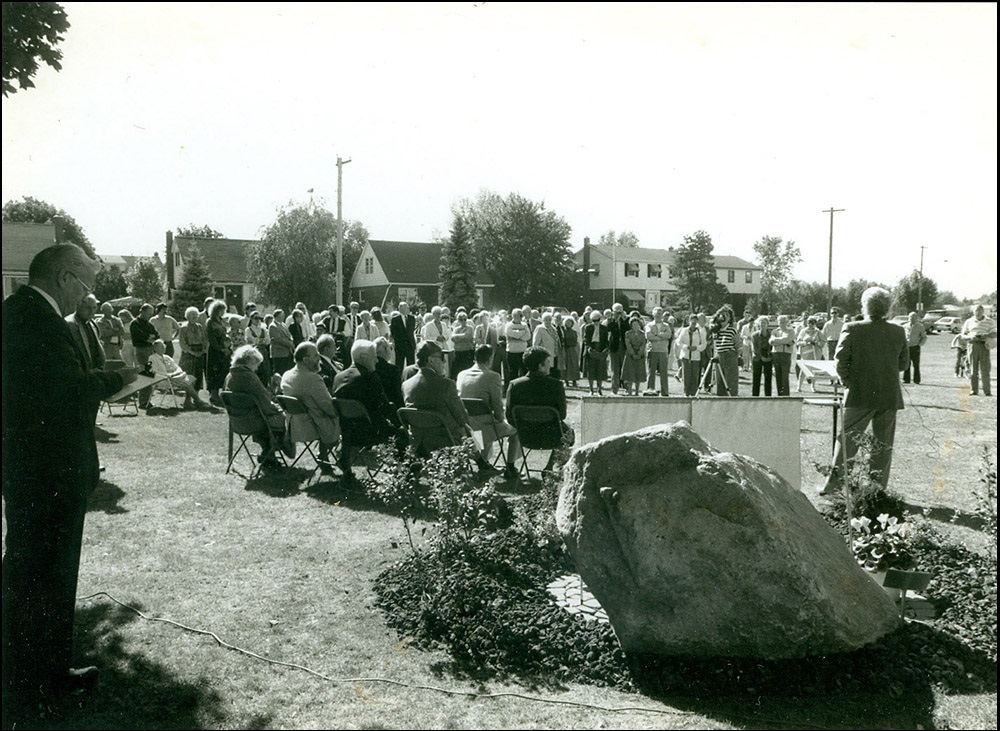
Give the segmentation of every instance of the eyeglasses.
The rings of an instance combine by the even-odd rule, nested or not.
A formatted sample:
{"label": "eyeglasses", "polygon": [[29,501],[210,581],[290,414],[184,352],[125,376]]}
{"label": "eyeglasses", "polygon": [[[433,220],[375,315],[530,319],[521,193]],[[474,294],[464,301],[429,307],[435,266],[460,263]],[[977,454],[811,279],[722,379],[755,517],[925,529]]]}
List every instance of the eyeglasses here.
{"label": "eyeglasses", "polygon": [[94,292],[93,291],[92,287],[88,285],[77,275],[71,270],[66,271],[77,280],[81,286],[83,286],[87,294]]}

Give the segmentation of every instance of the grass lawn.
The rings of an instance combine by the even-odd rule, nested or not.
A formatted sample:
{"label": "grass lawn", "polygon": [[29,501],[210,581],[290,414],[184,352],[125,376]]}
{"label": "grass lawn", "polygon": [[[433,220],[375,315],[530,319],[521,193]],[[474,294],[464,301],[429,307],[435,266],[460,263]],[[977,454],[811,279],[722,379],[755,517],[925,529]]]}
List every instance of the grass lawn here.
{"label": "grass lawn", "polygon": [[[252,481],[226,471],[226,415],[163,412],[151,415],[99,417],[100,450],[107,472],[92,500],[85,535],[77,615],[78,662],[102,666],[101,685],[92,697],[62,706],[46,721],[51,728],[95,729],[190,728],[894,728],[899,704],[913,705],[914,728],[997,728],[997,695],[955,696],[929,688],[921,697],[898,699],[882,687],[862,696],[831,693],[823,697],[761,697],[755,705],[727,698],[664,700],[585,685],[561,686],[543,681],[532,687],[504,681],[474,682],[456,674],[447,654],[417,650],[389,629],[373,604],[372,579],[409,552],[401,520],[319,474],[306,486],[305,471],[289,470]],[[904,386],[906,408],[899,416],[891,487],[950,536],[980,550],[984,545],[971,488],[978,480],[983,445],[996,455],[996,399],[970,396],[968,382],[954,378],[949,336],[932,336],[924,351],[923,386]],[[813,466],[830,460],[830,412],[822,406],[805,406],[802,432],[803,488],[812,500],[822,479]],[[571,401],[570,422],[579,420],[579,400]]]}

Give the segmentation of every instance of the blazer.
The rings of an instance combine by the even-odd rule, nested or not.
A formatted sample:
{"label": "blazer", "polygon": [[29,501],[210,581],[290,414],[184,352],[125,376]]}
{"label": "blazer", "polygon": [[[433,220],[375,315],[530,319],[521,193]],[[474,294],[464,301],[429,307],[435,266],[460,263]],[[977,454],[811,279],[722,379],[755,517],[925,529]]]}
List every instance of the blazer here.
{"label": "blazer", "polygon": [[457,388],[460,398],[482,399],[489,406],[495,421],[500,422],[505,420],[502,381],[500,373],[492,370],[482,370],[478,363],[460,372],[457,379]]}
{"label": "blazer", "polygon": [[389,325],[391,338],[397,351],[406,354],[411,354],[415,351],[416,345],[416,338],[415,334],[416,322],[414,315],[410,314],[404,315],[397,313],[391,317]]}
{"label": "blazer", "polygon": [[292,420],[307,418],[313,423],[322,443],[327,444],[337,443],[340,437],[339,419],[333,404],[331,395],[319,374],[297,364],[282,375],[281,382],[281,390],[283,395],[295,397],[303,404],[308,411],[308,415],[295,415]]}
{"label": "blazer", "polygon": [[453,440],[458,442],[468,433],[469,419],[467,411],[458,394],[456,383],[450,379],[442,376],[429,367],[422,367],[417,373],[402,384],[405,407],[424,409],[440,413]]}
{"label": "blazer", "polygon": [[583,334],[583,347],[585,352],[593,349],[593,336],[595,327],[599,327],[598,340],[598,350],[606,352],[609,348],[609,342],[610,336],[609,329],[601,322],[596,323],[591,322],[584,327]]}
{"label": "blazer", "polygon": [[[83,355],[88,369],[94,369],[103,370],[106,362],[105,352],[96,325],[93,320],[82,322],[77,319],[76,315],[72,314],[65,318],[75,342]],[[88,340],[84,343],[84,334]]]}
{"label": "blazer", "polygon": [[354,364],[338,373],[334,380],[333,392],[336,397],[358,401],[364,405],[375,427],[375,431],[381,436],[392,432],[391,425],[395,424],[398,418],[387,396],[381,381],[375,371],[362,370],[357,365]]}
{"label": "blazer", "polygon": [[567,414],[567,407],[564,387],[561,381],[550,376],[536,373],[514,379],[508,387],[506,413],[509,422],[513,423],[513,407],[522,405],[552,406],[558,411],[561,419],[565,419]]}
{"label": "blazer", "polygon": [[867,320],[847,323],[842,330],[834,356],[837,363],[837,372],[846,389],[845,408],[859,408],[881,411],[902,410],[904,406],[899,378],[899,373],[909,367],[909,353],[906,336],[902,327],[883,320]]}
{"label": "blazer", "polygon": [[[237,365],[232,367],[225,381],[224,389],[237,393],[247,394],[253,397],[267,421],[268,426],[274,429],[284,426],[284,418],[280,409],[272,400],[270,392],[265,388],[254,370],[242,365]],[[259,428],[263,430],[258,413],[254,409],[247,410],[233,409],[228,413],[234,428],[239,430]]]}
{"label": "blazer", "polygon": [[401,370],[394,364],[380,357],[376,361],[376,372],[381,382],[389,401],[392,405],[394,409],[392,423],[398,423],[398,418],[394,411],[403,406],[402,383]]}

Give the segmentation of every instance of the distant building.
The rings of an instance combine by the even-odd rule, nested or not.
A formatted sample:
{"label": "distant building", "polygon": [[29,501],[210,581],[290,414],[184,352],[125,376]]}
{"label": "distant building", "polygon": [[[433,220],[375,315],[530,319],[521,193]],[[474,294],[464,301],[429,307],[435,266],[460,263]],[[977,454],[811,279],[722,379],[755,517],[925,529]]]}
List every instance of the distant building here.
{"label": "distant building", "polygon": [[[589,269],[587,302],[607,307],[615,300],[627,300],[628,307],[650,312],[653,307],[665,305],[672,302],[678,290],[669,273],[677,252],[661,249],[585,244],[584,248],[574,253],[575,266],[582,277],[586,257]],[[760,294],[761,268],[736,256],[714,256],[717,279],[730,292],[730,302],[736,311],[741,313],[749,297]]]}
{"label": "distant building", "polygon": [[12,294],[22,285],[27,284],[29,266],[35,255],[45,248],[56,243],[56,224],[16,223],[2,222],[2,265],[3,295],[4,299]]}
{"label": "distant building", "polygon": [[168,298],[173,296],[173,292],[183,280],[183,273],[192,246],[196,246],[204,261],[211,277],[214,297],[224,301],[239,312],[243,312],[245,303],[255,299],[255,288],[249,280],[248,256],[250,244],[257,243],[252,240],[174,236],[169,230],[166,234],[166,275]]}
{"label": "distant building", "polygon": [[[421,302],[430,306],[438,303],[440,284],[439,268],[444,244],[436,243],[370,240],[363,249],[349,286],[350,298],[358,302],[365,308],[394,306],[403,300],[411,304]],[[476,283],[477,307],[493,308],[493,283],[487,274],[481,272]]]}

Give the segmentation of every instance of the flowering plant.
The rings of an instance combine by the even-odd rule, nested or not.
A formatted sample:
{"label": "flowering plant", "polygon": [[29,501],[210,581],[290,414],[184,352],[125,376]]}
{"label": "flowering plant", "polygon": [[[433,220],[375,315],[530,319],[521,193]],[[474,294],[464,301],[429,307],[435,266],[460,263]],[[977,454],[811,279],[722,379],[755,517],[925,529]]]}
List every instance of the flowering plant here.
{"label": "flowering plant", "polygon": [[853,547],[854,554],[858,562],[868,571],[884,571],[890,568],[906,568],[912,565],[913,559],[911,552],[911,526],[894,516],[890,517],[887,513],[881,513],[874,522],[866,516],[851,519],[851,524],[855,532]]}

